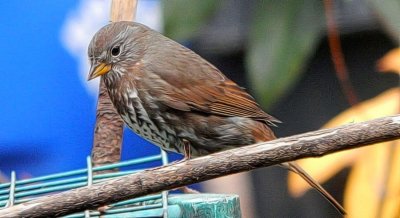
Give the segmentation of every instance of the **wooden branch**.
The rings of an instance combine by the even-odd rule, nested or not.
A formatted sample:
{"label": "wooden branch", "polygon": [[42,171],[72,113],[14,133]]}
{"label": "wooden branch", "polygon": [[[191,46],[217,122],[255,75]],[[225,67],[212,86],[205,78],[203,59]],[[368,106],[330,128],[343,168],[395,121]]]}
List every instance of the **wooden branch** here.
{"label": "wooden branch", "polygon": [[0,211],[0,217],[41,217],[60,216],[84,210],[90,208],[94,208],[120,201],[187,185],[218,177],[290,161],[306,157],[316,157],[343,150],[355,148],[379,142],[400,139],[400,115],[396,115],[360,123],[354,123],[330,129],[325,129],[266,142],[225,151],[158,168],[148,170],[100,183],[40,198],[5,209]]}
{"label": "wooden branch", "polygon": [[[91,157],[93,166],[115,163],[120,161],[121,155],[121,147],[123,131],[123,121],[115,110],[105,86],[101,79],[100,84],[95,127],[93,144]],[[111,22],[120,21],[133,21],[136,13],[137,0],[112,0],[110,16]],[[103,173],[106,171],[100,171],[99,173]]]}

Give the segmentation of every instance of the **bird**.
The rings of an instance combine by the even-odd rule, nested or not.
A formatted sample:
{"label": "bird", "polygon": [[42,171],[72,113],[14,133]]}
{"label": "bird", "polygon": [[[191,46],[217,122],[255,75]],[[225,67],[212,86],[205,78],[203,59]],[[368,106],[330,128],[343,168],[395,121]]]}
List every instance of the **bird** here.
{"label": "bird", "polygon": [[[154,30],[140,23],[128,21],[112,22],[101,28],[93,37],[88,48],[88,57],[91,65],[88,76],[88,80],[100,77],[105,85],[112,103],[126,125],[134,132],[145,139],[167,151],[183,154],[185,159],[202,156],[220,151],[277,139],[270,127],[279,124],[279,120],[263,111],[261,107],[249,93],[244,89],[228,78],[216,67],[188,48]],[[281,165],[298,174],[327,199],[340,213],[345,214],[345,210],[325,189],[294,162],[289,162]]]}

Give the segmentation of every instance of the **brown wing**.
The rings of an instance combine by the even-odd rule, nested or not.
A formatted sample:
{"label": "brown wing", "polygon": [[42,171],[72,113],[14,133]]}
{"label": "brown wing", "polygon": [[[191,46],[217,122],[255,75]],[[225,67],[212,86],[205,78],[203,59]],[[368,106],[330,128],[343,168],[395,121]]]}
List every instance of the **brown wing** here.
{"label": "brown wing", "polygon": [[[144,63],[147,73],[143,76],[148,78],[149,83],[147,87],[151,87],[150,92],[154,98],[169,107],[179,110],[186,111],[193,110],[216,115],[247,117],[262,121],[273,125],[274,122],[279,122],[279,120],[264,112],[251,96],[235,83],[224,76],[219,70],[202,58],[190,50],[167,38],[161,37],[159,41],[163,41],[163,45],[155,43],[148,48],[148,56],[144,59],[148,61]],[[160,53],[160,48],[166,49]],[[152,50],[158,47],[158,50]]]}

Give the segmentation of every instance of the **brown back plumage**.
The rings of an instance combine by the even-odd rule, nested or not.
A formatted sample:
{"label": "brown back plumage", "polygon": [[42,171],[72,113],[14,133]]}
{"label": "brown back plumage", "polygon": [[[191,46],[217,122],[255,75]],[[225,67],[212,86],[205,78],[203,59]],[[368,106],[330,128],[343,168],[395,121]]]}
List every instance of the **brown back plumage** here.
{"label": "brown back plumage", "polygon": [[[194,110],[216,115],[235,117],[246,117],[272,124],[280,121],[264,112],[251,96],[242,88],[222,74],[217,68],[187,48],[169,39],[158,33],[155,32],[152,41],[147,48],[148,54],[143,59],[152,64],[147,65],[147,70],[158,75],[164,82],[157,84],[158,89],[152,92],[153,96],[159,99],[167,106],[183,111]],[[150,52],[153,50],[162,50],[159,52]],[[186,72],[184,74],[177,72]],[[163,91],[165,90],[174,90],[172,91]]]}

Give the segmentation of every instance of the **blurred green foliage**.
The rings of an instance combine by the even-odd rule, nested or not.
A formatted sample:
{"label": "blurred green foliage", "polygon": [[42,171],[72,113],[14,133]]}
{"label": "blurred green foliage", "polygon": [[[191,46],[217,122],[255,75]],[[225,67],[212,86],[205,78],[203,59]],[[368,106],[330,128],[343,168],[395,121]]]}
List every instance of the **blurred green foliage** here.
{"label": "blurred green foliage", "polygon": [[219,5],[217,0],[168,0],[163,2],[163,10],[165,22],[165,34],[170,37],[178,41],[185,40],[197,35],[199,28],[207,22],[212,16]]}
{"label": "blurred green foliage", "polygon": [[246,60],[247,67],[252,88],[261,104],[266,107],[270,106],[288,90],[299,77],[307,63],[307,61],[313,53],[321,35],[325,22],[324,18],[322,1],[318,0],[310,0],[306,1],[290,0],[281,1],[270,0],[266,1],[259,1],[257,6],[255,16],[251,24],[251,29]]}
{"label": "blurred green foliage", "polygon": [[[317,0],[300,1],[296,0],[257,0],[256,5],[250,25],[250,32],[246,50],[246,66],[251,87],[260,103],[265,107],[270,106],[290,90],[306,67],[309,59],[313,54],[320,37],[325,34],[326,25],[323,5],[323,1]],[[200,28],[206,24],[212,17],[214,13],[222,4],[217,0],[163,0],[165,20],[165,34],[174,39],[180,41],[196,36]],[[400,41],[400,0],[367,0],[368,5],[377,15],[390,34]]]}

